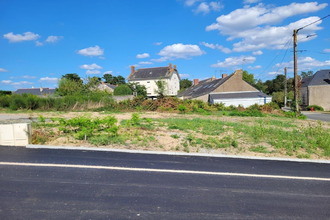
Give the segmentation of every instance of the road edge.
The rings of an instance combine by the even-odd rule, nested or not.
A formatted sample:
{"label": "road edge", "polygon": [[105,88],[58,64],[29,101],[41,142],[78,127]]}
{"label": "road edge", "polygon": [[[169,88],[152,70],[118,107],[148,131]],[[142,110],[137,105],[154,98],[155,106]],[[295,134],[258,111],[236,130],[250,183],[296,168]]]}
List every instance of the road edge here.
{"label": "road edge", "polygon": [[150,151],[140,150],[120,149],[106,148],[86,147],[82,146],[78,147],[68,146],[61,146],[41,145],[36,145],[30,144],[25,147],[29,149],[42,149],[65,150],[72,150],[89,151],[114,152],[121,153],[144,154],[163,155],[182,156],[203,157],[226,158],[241,159],[260,160],[281,161],[294,162],[315,163],[330,164],[330,160],[312,160],[308,159],[288,158],[269,157],[247,156],[228,155],[222,154],[218,154],[196,153],[173,152],[167,151]]}

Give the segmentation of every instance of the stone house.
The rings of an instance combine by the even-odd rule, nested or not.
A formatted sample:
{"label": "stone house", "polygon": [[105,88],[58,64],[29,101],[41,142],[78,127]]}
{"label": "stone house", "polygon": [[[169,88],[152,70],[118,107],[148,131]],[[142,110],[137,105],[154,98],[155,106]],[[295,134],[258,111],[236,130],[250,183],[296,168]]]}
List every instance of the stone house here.
{"label": "stone house", "polygon": [[108,83],[100,82],[102,83],[98,85],[97,88],[98,90],[105,91],[109,93],[113,93],[115,88],[117,87],[117,85],[113,85]]}
{"label": "stone house", "polygon": [[243,79],[243,70],[237,70],[232,75],[223,74],[221,78],[218,79],[212,78],[201,81],[195,79],[193,86],[178,94],[178,97],[182,99],[192,99],[199,100],[213,104],[224,103],[226,107],[231,105],[236,106],[240,105],[246,107],[256,104],[261,105],[271,102],[271,96],[269,96],[260,91],[245,81]]}
{"label": "stone house", "polygon": [[318,105],[322,107],[326,111],[330,111],[330,69],[323,69],[325,70],[320,70],[316,72],[313,76],[303,78],[301,82],[300,95],[301,95],[302,103],[303,106],[314,105]]}
{"label": "stone house", "polygon": [[173,69],[170,63],[168,67],[163,67],[141,68],[136,70],[134,66],[131,66],[131,73],[127,79],[129,83],[136,83],[142,85],[146,87],[148,97],[155,97],[159,94],[156,92],[158,88],[156,84],[157,81],[161,80],[165,82],[165,88],[164,95],[169,96],[176,96],[180,88],[180,77],[175,65],[174,64]]}

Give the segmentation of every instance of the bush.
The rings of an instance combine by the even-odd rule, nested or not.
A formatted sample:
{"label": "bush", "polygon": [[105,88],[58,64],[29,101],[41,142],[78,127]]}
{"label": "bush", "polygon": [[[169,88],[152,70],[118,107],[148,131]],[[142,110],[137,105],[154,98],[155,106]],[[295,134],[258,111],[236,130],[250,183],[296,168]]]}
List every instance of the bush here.
{"label": "bush", "polygon": [[185,113],[187,109],[183,104],[181,104],[178,106],[178,110],[182,113]]}
{"label": "bush", "polygon": [[313,110],[316,111],[324,111],[323,107],[316,105],[310,105],[305,108],[309,111],[311,111],[312,106],[313,108]]}
{"label": "bush", "polygon": [[121,85],[120,85],[114,89],[114,95],[132,95],[133,93],[132,89],[127,85],[123,84]]}

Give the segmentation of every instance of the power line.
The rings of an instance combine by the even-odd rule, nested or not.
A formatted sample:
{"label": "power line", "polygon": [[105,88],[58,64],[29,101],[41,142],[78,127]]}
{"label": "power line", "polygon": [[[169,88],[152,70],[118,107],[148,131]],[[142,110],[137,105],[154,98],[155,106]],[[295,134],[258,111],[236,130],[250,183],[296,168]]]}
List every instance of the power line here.
{"label": "power line", "polygon": [[304,28],[309,26],[313,24],[326,18],[330,16],[330,14],[326,16],[322,18],[321,18],[318,20],[306,25],[302,27],[297,29],[297,33],[299,30],[305,29]]}

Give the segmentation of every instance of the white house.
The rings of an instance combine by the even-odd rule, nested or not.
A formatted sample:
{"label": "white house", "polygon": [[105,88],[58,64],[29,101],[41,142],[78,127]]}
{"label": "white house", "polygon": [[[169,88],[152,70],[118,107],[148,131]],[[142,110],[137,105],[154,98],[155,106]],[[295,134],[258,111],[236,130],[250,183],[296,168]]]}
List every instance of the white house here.
{"label": "white house", "polygon": [[142,85],[146,87],[148,97],[154,97],[158,95],[157,92],[158,86],[157,88],[156,82],[160,80],[165,82],[165,90],[164,95],[169,96],[176,96],[180,88],[180,78],[175,64],[173,68],[170,63],[168,67],[141,68],[135,71],[135,67],[131,65],[131,73],[127,79],[129,83],[136,83]]}

